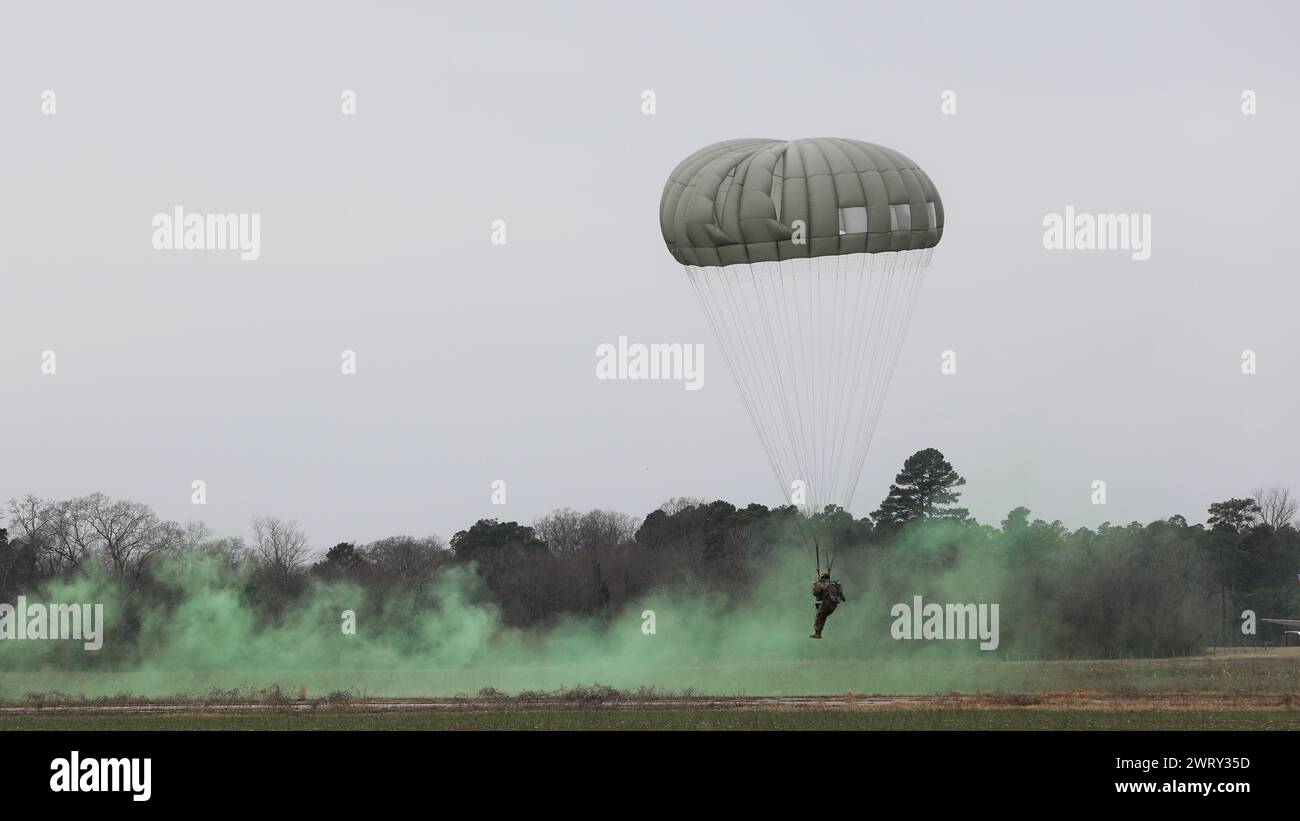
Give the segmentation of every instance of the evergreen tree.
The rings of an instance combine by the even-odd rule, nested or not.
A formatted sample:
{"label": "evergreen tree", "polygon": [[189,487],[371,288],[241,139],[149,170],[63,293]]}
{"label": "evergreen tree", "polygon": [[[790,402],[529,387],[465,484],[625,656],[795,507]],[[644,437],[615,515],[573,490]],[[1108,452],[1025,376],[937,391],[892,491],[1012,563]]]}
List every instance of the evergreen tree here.
{"label": "evergreen tree", "polygon": [[1229,530],[1239,533],[1245,532],[1258,523],[1261,509],[1258,503],[1252,499],[1243,499],[1235,498],[1210,504],[1208,522],[1214,530]]}
{"label": "evergreen tree", "polygon": [[940,451],[927,447],[907,459],[878,510],[871,515],[878,528],[897,528],[913,520],[940,519],[963,521],[969,517],[969,510],[954,506],[959,499],[960,493],[956,489],[967,482],[956,472]]}

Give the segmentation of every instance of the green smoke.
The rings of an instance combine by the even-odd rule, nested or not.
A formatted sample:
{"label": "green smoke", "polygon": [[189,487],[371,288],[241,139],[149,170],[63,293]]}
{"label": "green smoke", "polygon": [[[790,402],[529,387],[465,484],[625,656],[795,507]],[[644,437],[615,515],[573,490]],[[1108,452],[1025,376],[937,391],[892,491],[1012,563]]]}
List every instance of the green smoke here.
{"label": "green smoke", "polygon": [[[152,570],[156,585],[143,593],[95,570],[26,593],[29,601],[104,603],[106,625],[103,650],[86,653],[77,641],[0,641],[0,697],[13,700],[29,692],[55,691],[85,696],[202,694],[215,689],[282,687],[316,696],[347,690],[373,696],[471,695],[486,687],[509,693],[603,683],[621,689],[655,688],[658,692],[769,695],[817,693],[934,692],[1016,688],[1012,667],[979,650],[976,641],[899,641],[890,637],[891,607],[919,595],[927,602],[1000,603],[1004,648],[1009,634],[1024,633],[1028,613],[1016,612],[1000,554],[967,544],[975,529],[933,523],[910,529],[890,548],[843,549],[835,567],[849,600],[830,618],[823,641],[811,641],[813,556],[804,533],[788,533],[783,547],[742,566],[653,590],[609,615],[567,618],[545,628],[507,627],[494,605],[485,602],[473,565],[451,565],[438,574],[432,590],[384,592],[317,580],[272,619],[248,601],[249,568],[200,554],[167,559]],[[344,635],[343,612],[355,612],[356,634]],[[748,576],[743,590],[732,590],[732,572]]]}

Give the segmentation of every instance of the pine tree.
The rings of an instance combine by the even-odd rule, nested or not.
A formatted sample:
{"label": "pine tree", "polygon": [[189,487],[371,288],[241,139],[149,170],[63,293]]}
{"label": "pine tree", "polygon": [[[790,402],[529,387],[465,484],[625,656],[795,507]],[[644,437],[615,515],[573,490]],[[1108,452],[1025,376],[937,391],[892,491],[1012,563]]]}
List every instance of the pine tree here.
{"label": "pine tree", "polygon": [[965,520],[970,516],[967,509],[953,506],[959,499],[960,493],[954,489],[967,483],[937,449],[927,448],[914,454],[905,461],[902,471],[898,473],[886,497],[872,517],[878,527],[895,528],[914,520],[925,519]]}

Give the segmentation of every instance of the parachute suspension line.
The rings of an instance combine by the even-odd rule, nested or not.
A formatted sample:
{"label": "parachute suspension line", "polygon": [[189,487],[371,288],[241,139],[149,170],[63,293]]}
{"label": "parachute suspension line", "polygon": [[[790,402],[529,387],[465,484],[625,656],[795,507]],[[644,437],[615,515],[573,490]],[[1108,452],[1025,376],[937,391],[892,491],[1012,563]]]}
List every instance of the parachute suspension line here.
{"label": "parachute suspension line", "polygon": [[[763,276],[745,264],[726,267],[690,270],[694,282],[703,282],[705,291],[697,288],[714,333],[769,457],[769,462],[787,494],[790,475],[788,466],[807,463],[802,440],[779,434],[804,428],[791,417],[792,394],[798,387],[798,368],[793,355],[793,334],[786,332],[790,321],[788,305],[776,298],[786,293],[791,281],[797,286],[797,280],[776,281],[774,276]],[[778,336],[785,344],[784,358],[775,343]],[[774,403],[781,409],[780,416],[772,407]],[[773,307],[784,312],[774,316]],[[767,340],[765,355],[762,338]]]}
{"label": "parachute suspension line", "polygon": [[[767,335],[769,352],[774,368],[775,379],[779,392],[779,399],[785,430],[797,430],[796,417],[791,414],[791,406],[794,400],[793,388],[786,385],[792,381],[795,370],[788,334],[778,333],[778,326],[768,306],[772,303],[779,311],[783,304],[777,300],[787,279],[794,272],[791,260],[781,261],[778,276],[754,277],[756,295],[761,306]],[[788,501],[790,483],[795,477],[787,475],[779,477]],[[805,456],[798,447],[802,443],[797,441],[792,464],[802,464]],[[778,334],[785,344],[785,360],[781,358],[777,343]],[[780,321],[780,327],[784,327],[786,320],[784,315],[774,317]],[[767,283],[762,292],[758,292],[758,281]]]}
{"label": "parachute suspension line", "polygon": [[[822,351],[822,364],[830,389],[826,394],[827,401],[823,418],[824,430],[829,434],[825,439],[829,458],[823,468],[818,486],[834,494],[835,473],[832,468],[842,446],[842,431],[853,409],[848,405],[855,396],[861,371],[848,369],[852,356],[853,329],[857,327],[863,294],[862,269],[869,257],[858,258],[838,256],[832,258],[820,257],[815,260],[819,267],[816,278],[821,279],[825,276],[824,265],[833,264],[834,270],[833,302],[830,306],[830,334],[820,333],[819,338],[830,345]],[[832,572],[837,552],[832,541],[826,572]],[[824,498],[818,503],[814,512],[823,511],[826,505],[835,502],[835,498]],[[850,284],[852,288],[852,324],[846,315],[850,307]]]}
{"label": "parachute suspension line", "polygon": [[[779,298],[786,290],[788,265],[782,263],[778,280],[775,270],[768,276],[750,269],[751,293],[762,317],[762,324],[766,333],[770,382],[774,387],[772,398],[780,409],[780,415],[773,414],[772,425],[782,431],[797,430],[798,419],[790,414],[794,400],[797,371],[789,343],[789,335],[780,331],[788,321],[788,316],[783,313],[773,314],[772,307],[779,312],[783,305]],[[788,474],[789,465],[800,464],[805,460],[802,440],[782,436],[786,458],[783,463],[783,472],[779,477],[785,495],[789,500],[790,482],[799,477]],[[754,356],[762,358],[766,357],[761,349],[754,349]],[[777,345],[778,339],[785,343],[783,352]]]}
{"label": "parachute suspension line", "polygon": [[[932,249],[926,249],[907,261],[902,274],[907,287],[902,308],[896,321],[890,331],[890,339],[886,359],[886,369],[883,375],[883,385],[888,384],[897,365],[910,319],[924,282],[924,278],[932,253]],[[874,421],[878,419],[886,397],[884,389],[876,393],[872,407],[868,411]],[[864,451],[855,466],[854,483],[855,490],[866,456]]]}
{"label": "parachute suspension line", "polygon": [[[790,352],[788,334],[779,334],[787,342],[784,361],[775,343],[776,332],[770,307],[774,302],[773,296],[784,291],[780,288],[769,294],[769,286],[775,278],[768,272],[757,272],[750,266],[735,266],[744,270],[744,277],[749,286],[742,294],[753,342],[745,350],[752,371],[759,375],[752,387],[765,399],[762,409],[767,411],[766,426],[779,446],[781,467],[777,473],[784,493],[789,499],[790,481],[800,476],[789,474],[789,466],[803,463],[805,459],[804,444],[800,439],[790,437],[788,432],[797,429],[790,413],[798,371]],[[764,353],[764,339],[767,349]]]}
{"label": "parachute suspension line", "polygon": [[[815,349],[810,367],[820,387],[815,386],[812,395],[814,405],[813,430],[825,430],[827,410],[830,404],[828,396],[831,386],[826,371],[828,366],[827,331],[833,332],[834,323],[827,329],[825,319],[828,313],[833,315],[833,310],[825,313],[818,312],[817,308],[826,304],[823,294],[826,276],[823,263],[827,257],[814,258],[817,265],[816,275],[810,278],[815,294],[809,304],[810,308],[809,325],[813,335]],[[815,461],[812,485],[817,490],[814,513],[819,513],[823,509],[822,498],[827,466],[831,457],[820,437],[814,437]]]}
{"label": "parachute suspension line", "polygon": [[819,396],[816,375],[817,353],[816,349],[818,326],[816,320],[816,305],[814,291],[817,279],[816,272],[817,262],[810,259],[809,270],[797,273],[794,280],[805,286],[806,299],[799,298],[796,305],[796,316],[798,320],[795,331],[800,353],[800,371],[805,377],[805,386],[799,395],[806,403],[804,419],[798,434],[806,438],[808,455],[806,463],[800,466],[800,472],[807,484],[806,512],[811,515],[816,512],[822,489],[818,485],[816,471],[819,455],[815,433],[817,426],[816,412]]}
{"label": "parachute suspension line", "polygon": [[[884,390],[878,383],[880,372],[880,359],[884,342],[888,337],[888,327],[897,312],[894,308],[895,296],[894,285],[895,259],[891,257],[877,261],[873,258],[869,263],[871,267],[864,273],[876,293],[873,303],[875,308],[868,324],[869,334],[862,342],[859,352],[859,360],[855,370],[870,375],[860,400],[865,412],[856,428],[850,431],[847,426],[843,431],[847,437],[851,433],[853,443],[849,451],[850,463],[857,463],[859,454],[865,455],[873,435],[876,420],[871,415],[875,394]],[[856,478],[851,481],[851,487],[856,488]]]}
{"label": "parachute suspension line", "polygon": [[[837,298],[838,308],[838,331],[835,335],[834,354],[836,359],[831,368],[836,380],[835,413],[829,429],[832,433],[832,452],[838,452],[840,447],[839,437],[835,432],[844,429],[846,404],[853,395],[844,393],[849,383],[856,384],[856,374],[852,378],[848,369],[851,353],[848,342],[851,337],[851,329],[856,325],[860,299],[853,299],[853,316],[848,316],[850,297],[850,284],[853,278],[850,260],[840,257],[838,261],[838,276],[839,294]],[[860,295],[862,288],[856,286],[852,291]]]}
{"label": "parachute suspension line", "polygon": [[[807,276],[792,270],[791,275],[784,280],[782,293],[788,302],[786,314],[787,326],[783,328],[792,359],[792,385],[798,426],[790,432],[791,437],[799,441],[801,458],[798,464],[792,467],[795,476],[804,482],[807,495],[805,505],[813,504],[814,491],[810,469],[814,456],[811,444],[805,447],[804,435],[812,426],[811,416],[812,392],[811,378],[807,366],[808,358],[807,343],[804,337],[798,286],[806,282]],[[801,390],[799,378],[802,373],[807,381]],[[793,360],[796,344],[798,348],[798,362]],[[788,324],[792,316],[794,323],[793,328]],[[807,414],[804,410],[805,402],[809,409]]]}
{"label": "parachute suspension line", "polygon": [[[850,385],[848,394],[841,404],[845,418],[838,419],[832,430],[836,452],[842,451],[848,436],[850,424],[853,420],[853,407],[867,371],[863,368],[864,346],[853,344],[852,335],[844,344],[846,361],[844,371],[845,379]],[[870,267],[874,261],[873,256],[857,260],[860,266],[855,281],[857,294],[853,324],[853,328],[861,327],[865,320],[870,329],[878,325],[881,300],[869,298],[875,289],[877,277]],[[870,316],[866,317],[862,313],[864,301],[870,307]]]}
{"label": "parachute suspension line", "polygon": [[[834,386],[829,373],[832,343],[827,338],[834,333],[836,326],[834,322],[834,304],[829,311],[818,311],[818,307],[826,307],[825,286],[835,284],[830,280],[832,263],[838,266],[840,260],[823,257],[817,257],[817,273],[812,279],[817,292],[815,299],[810,304],[810,324],[816,344],[815,360],[812,365],[821,387],[813,391],[814,400],[817,404],[817,415],[814,419],[815,431],[825,431],[831,403],[830,397]],[[814,485],[817,490],[814,513],[820,513],[826,504],[825,490],[831,480],[828,468],[832,463],[832,455],[823,437],[815,436],[817,451],[817,460]],[[829,315],[831,321],[827,329],[825,320]],[[833,301],[834,291],[832,286],[831,297]]]}
{"label": "parachute suspension line", "polygon": [[[753,266],[737,265],[715,270],[724,275],[717,278],[720,288],[709,288],[716,305],[726,308],[726,317],[721,324],[731,326],[719,343],[724,349],[724,358],[737,363],[733,377],[740,373],[746,380],[737,379],[747,408],[768,454],[770,464],[788,498],[789,482],[792,477],[787,466],[807,464],[807,448],[802,438],[791,439],[787,432],[806,429],[806,425],[795,426],[790,407],[801,417],[802,409],[797,402],[799,369],[795,360],[794,341],[796,334],[789,333],[791,314],[798,323],[797,304],[792,311],[787,301],[777,299],[792,284],[797,290],[799,277],[787,260],[778,270],[756,271]],[[815,543],[800,511],[795,511],[795,523],[805,547]],[[784,343],[784,352],[778,345],[778,336]],[[774,317],[773,307],[782,312]]]}
{"label": "parachute suspension line", "polygon": [[[711,326],[734,380],[741,389],[742,401],[754,424],[774,472],[780,478],[785,473],[780,465],[796,463],[797,459],[790,459],[787,439],[774,429],[770,406],[774,400],[761,367],[761,347],[754,342],[754,328],[764,326],[761,318],[755,317],[745,290],[739,287],[739,283],[749,281],[753,285],[752,273],[743,266],[730,266],[722,269],[709,269],[709,273],[717,276],[697,276],[697,271],[690,271]],[[764,307],[762,299],[755,299],[760,309]]]}
{"label": "parachute suspension line", "polygon": [[791,480],[805,481],[804,512],[819,513],[830,503],[847,508],[852,501],[931,253],[928,249],[704,267],[685,266],[709,325],[783,491],[790,500]]}
{"label": "parachute suspension line", "polygon": [[[792,295],[796,295],[800,277],[791,260],[785,260],[768,272],[755,272],[755,278],[771,283],[762,293],[765,312],[777,321],[767,323],[768,332],[777,340],[771,344],[773,369],[772,380],[777,386],[782,408],[782,419],[775,421],[786,434],[790,457],[784,465],[780,479],[785,496],[790,500],[790,483],[796,479],[808,480],[802,469],[808,463],[809,453],[806,441],[796,433],[807,428],[801,401],[800,380],[801,365],[796,356],[795,343],[797,334],[792,332],[792,324],[798,324],[797,304],[793,304]],[[765,309],[769,303],[774,310],[770,312]]]}
{"label": "parachute suspension line", "polygon": [[[792,261],[786,260],[768,274],[751,272],[755,288],[755,296],[763,316],[768,345],[768,360],[772,366],[772,381],[776,387],[774,397],[780,409],[780,417],[772,420],[773,425],[785,432],[802,430],[802,412],[798,402],[798,366],[795,360],[791,336],[786,330],[790,321],[788,300],[783,299],[794,274]],[[791,470],[807,463],[807,452],[803,438],[785,435],[787,458],[778,477],[787,500],[791,502],[790,489],[792,480],[802,478]],[[755,351],[755,356],[763,356],[763,351]],[[758,286],[760,282],[765,284],[761,291]]]}
{"label": "parachute suspension line", "polygon": [[[747,385],[747,377],[742,379],[742,373],[733,359],[740,359],[741,348],[731,338],[730,332],[718,321],[719,302],[713,294],[714,282],[710,277],[701,275],[701,269],[686,265],[688,274],[706,316],[710,329],[722,352],[724,360],[736,386]],[[767,434],[762,419],[754,407],[752,391],[740,388],[741,401],[755,426],[771,467],[779,476],[780,470],[771,439]],[[710,295],[705,295],[706,289]]]}
{"label": "parachute suspension line", "polygon": [[811,471],[810,513],[814,515],[822,510],[825,497],[824,472],[829,456],[822,438],[815,433],[825,430],[824,413],[828,402],[826,394],[829,388],[825,375],[825,337],[830,328],[824,320],[829,313],[821,309],[825,304],[822,286],[825,278],[824,257],[814,258],[813,275],[809,277],[810,289],[808,328],[810,360],[808,366],[814,380],[809,396],[812,407],[809,434],[813,442],[814,460]]}
{"label": "parachute suspension line", "polygon": [[815,536],[810,538],[808,528],[805,524],[804,520],[805,516],[804,512],[796,509],[794,513],[794,518],[805,548],[810,544],[817,545]]}
{"label": "parachute suspension line", "polygon": [[[739,283],[745,272],[734,266],[720,269],[719,286],[716,290],[720,297],[716,302],[723,310],[724,317],[721,323],[727,333],[727,339],[718,342],[734,361],[741,378],[747,384],[753,384],[760,376],[755,363],[744,353],[753,347],[750,340],[753,324],[753,320]],[[766,404],[771,401],[764,391],[743,391],[747,409],[769,456],[769,463],[779,466],[780,456],[775,449],[782,443],[776,432],[767,423]]]}
{"label": "parachute suspension line", "polygon": [[[892,380],[916,303],[919,297],[933,252],[932,247],[911,252],[903,259],[902,274],[906,287],[906,293],[890,334],[889,350],[885,358],[887,366],[866,416],[870,421],[870,428],[866,434],[866,442],[850,469],[851,483],[849,490],[850,499],[856,491],[876,424],[882,411],[888,385]],[[892,270],[897,264],[893,261],[890,266]]]}
{"label": "parachute suspension line", "polygon": [[836,361],[831,366],[836,379],[834,406],[835,413],[829,427],[832,453],[839,453],[843,445],[843,433],[852,413],[851,405],[861,378],[861,369],[850,367],[853,361],[852,330],[860,326],[862,295],[867,291],[862,282],[862,266],[866,264],[866,259],[857,259],[855,267],[853,258],[838,257],[838,273],[841,289],[837,299],[840,318],[848,309],[850,283],[854,286],[853,315],[850,319],[841,319],[837,333],[833,335]]}
{"label": "parachute suspension line", "polygon": [[824,315],[822,295],[822,257],[812,259],[812,274],[806,278],[809,286],[807,304],[808,314],[806,330],[801,338],[806,339],[807,369],[811,384],[807,394],[809,401],[809,424],[804,433],[809,437],[812,460],[806,471],[809,487],[809,512],[814,515],[821,510],[825,492],[821,478],[823,465],[827,457],[817,432],[823,430],[821,416],[826,401],[824,396],[826,385],[821,369],[824,361],[823,348],[825,329],[821,320]]}

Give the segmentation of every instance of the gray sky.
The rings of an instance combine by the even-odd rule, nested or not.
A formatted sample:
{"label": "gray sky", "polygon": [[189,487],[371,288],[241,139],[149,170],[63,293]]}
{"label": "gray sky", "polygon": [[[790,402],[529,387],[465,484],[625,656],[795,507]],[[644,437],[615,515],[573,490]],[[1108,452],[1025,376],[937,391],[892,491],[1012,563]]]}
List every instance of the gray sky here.
{"label": "gray sky", "polygon": [[[165,3],[30,4],[5,10],[0,36],[0,496],[66,497],[98,491],[149,503],[168,519],[203,519],[223,534],[244,535],[254,514],[298,519],[318,547],[406,532],[450,534],[484,516],[528,521],[557,506],[616,508],[640,516],[675,494],[779,504],[782,496],[681,269],[662,246],[656,214],[664,179],[680,160],[705,144],[732,137],[842,136],[890,145],[920,163],[940,189],[948,215],[852,510],[870,513],[908,453],[933,445],[969,479],[964,500],[978,518],[995,524],[1016,504],[1074,527],[1182,514],[1202,521],[1207,503],[1274,482],[1300,489],[1298,284],[1290,206],[1300,184],[1300,12],[1294,4],[853,3],[222,3],[207,11]],[[595,348],[623,334],[635,341],[706,343],[705,387],[595,379]],[[237,253],[154,251],[151,218],[180,204],[189,212],[260,212],[262,258],[240,263]],[[1042,218],[1065,209],[1152,215],[1152,258],[1136,263],[1124,251],[1044,251]],[[508,245],[490,244],[492,220],[507,220]],[[356,90],[357,116],[339,113],[342,89]],[[357,351],[358,375],[340,374],[342,350]],[[508,505],[491,504],[490,482],[507,481]],[[207,506],[190,504],[192,480],[207,482]],[[1092,480],[1108,482],[1107,505],[1090,503]],[[1258,374],[1241,374],[1242,350],[1258,352]],[[939,373],[943,350],[957,351],[957,375]],[[41,351],[57,352],[57,376],[41,374]],[[1257,93],[1258,114],[1241,114],[1242,90]],[[957,92],[957,115],[940,113],[943,90]],[[655,90],[657,114],[641,114],[642,90]],[[44,89],[56,92],[57,115],[41,115]]]}

